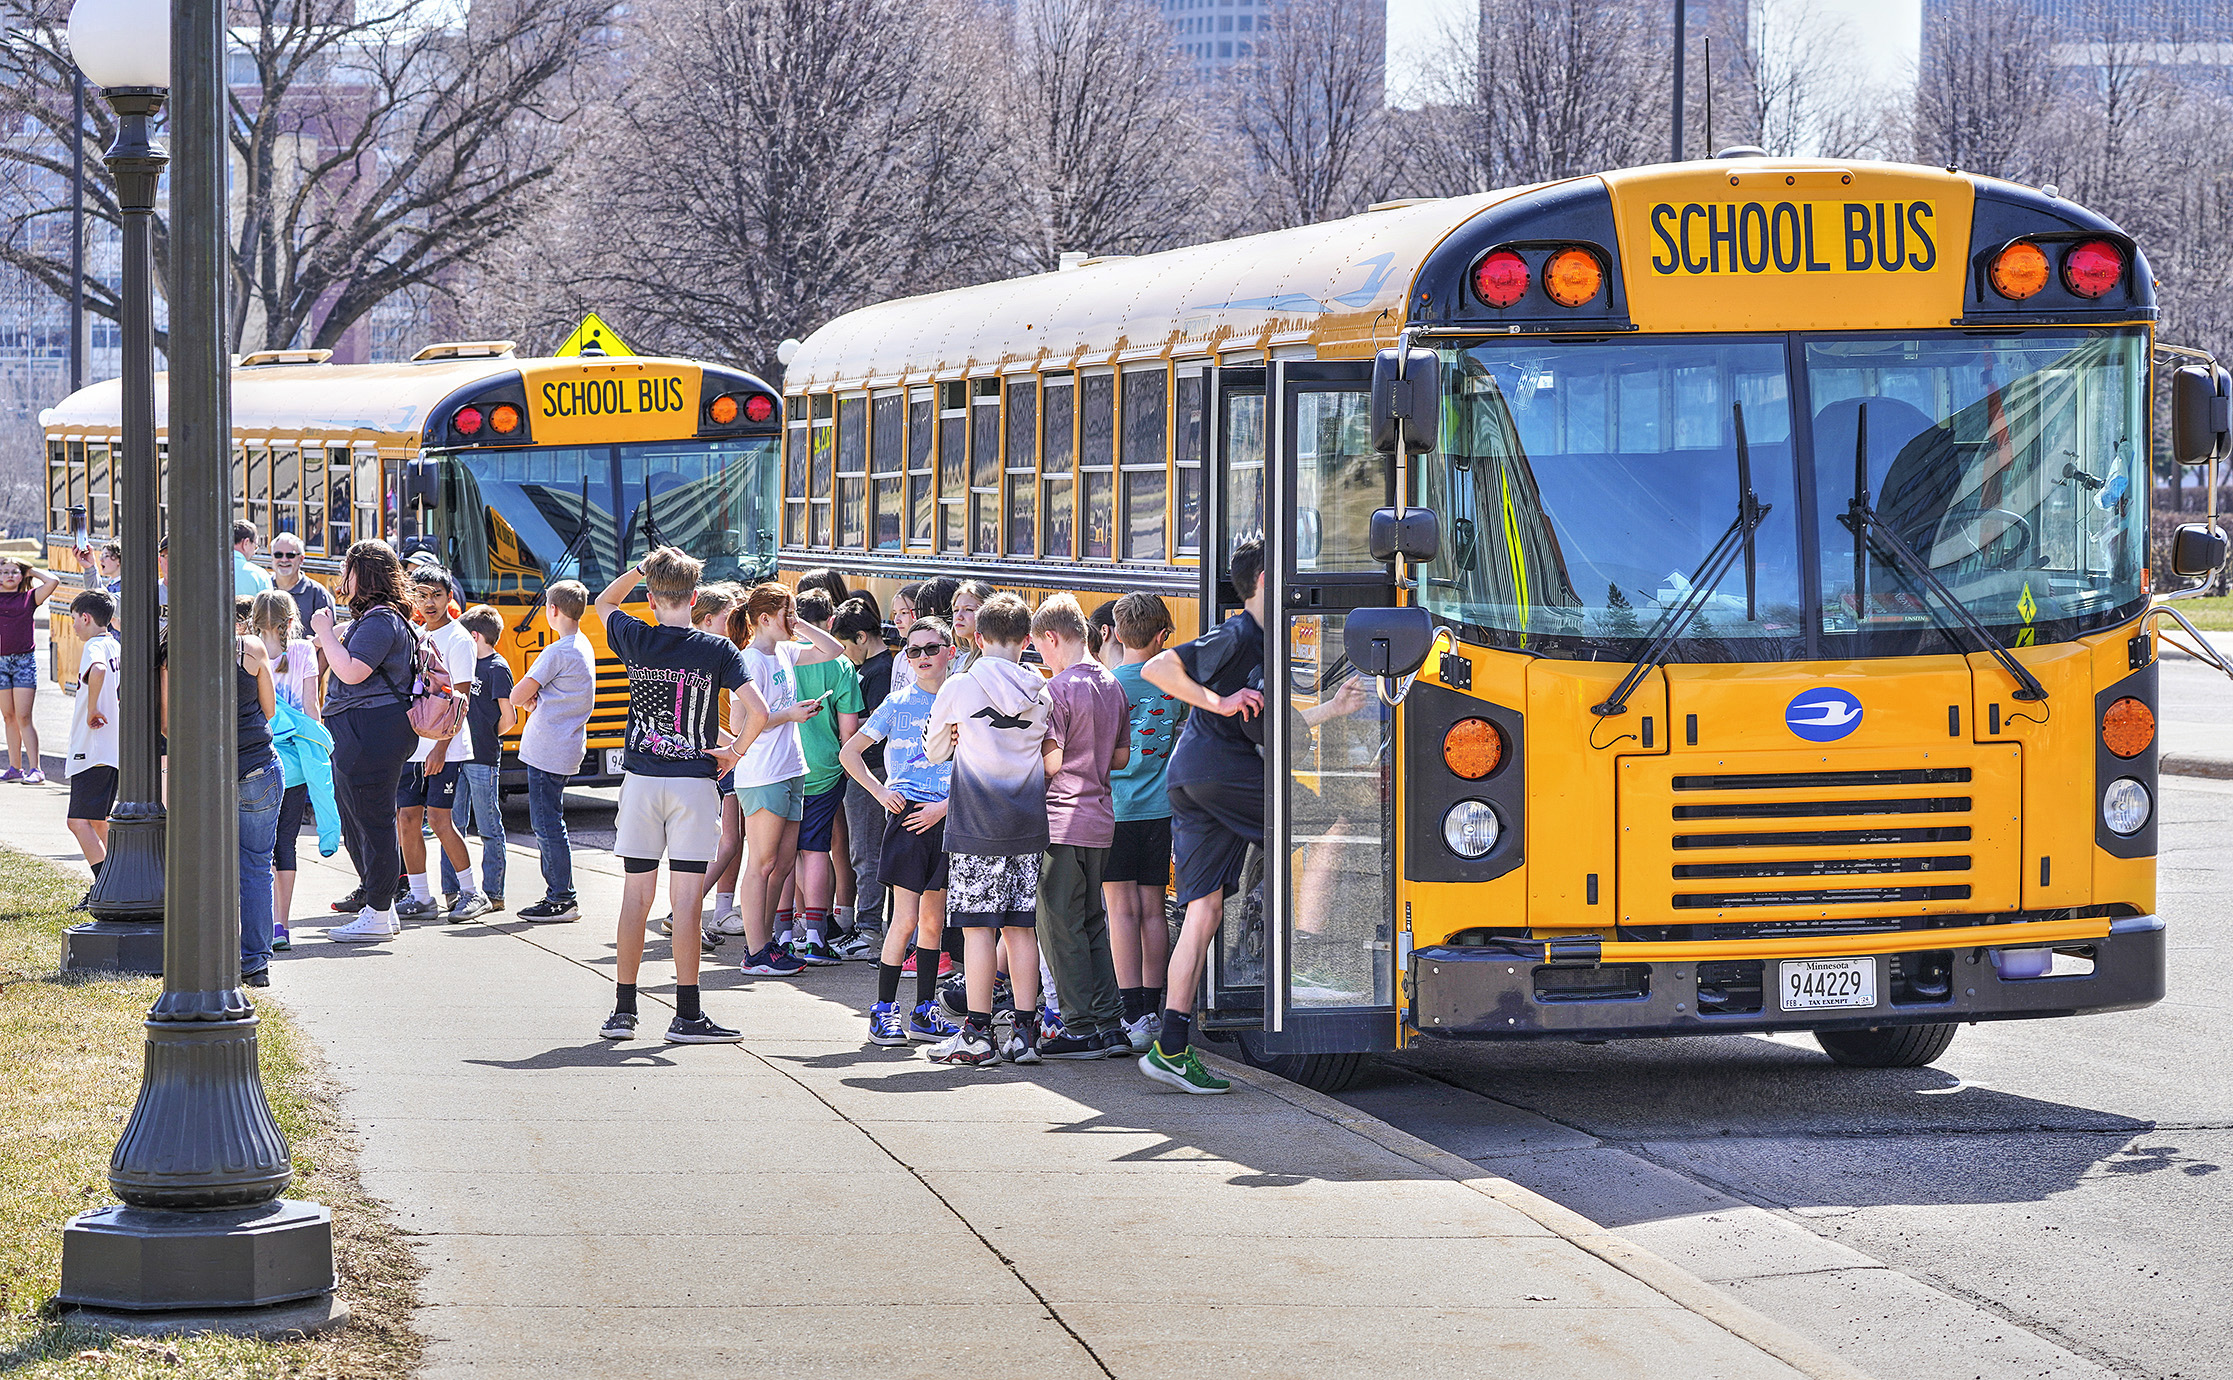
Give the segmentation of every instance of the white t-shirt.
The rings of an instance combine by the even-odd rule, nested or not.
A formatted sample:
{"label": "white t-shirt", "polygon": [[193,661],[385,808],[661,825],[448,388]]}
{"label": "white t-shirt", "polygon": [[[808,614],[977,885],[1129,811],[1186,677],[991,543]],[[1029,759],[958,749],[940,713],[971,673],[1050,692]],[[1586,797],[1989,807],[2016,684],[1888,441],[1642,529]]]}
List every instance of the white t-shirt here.
{"label": "white t-shirt", "polygon": [[[477,658],[471,635],[458,620],[453,619],[437,631],[418,630],[433,641],[455,686],[462,689],[473,683]],[[458,732],[450,741],[445,756],[445,767],[471,762],[474,756],[470,726],[462,723]],[[435,740],[421,738],[410,761],[420,764],[428,758]]]}
{"label": "white t-shirt", "polygon": [[[735,770],[735,785],[740,788],[770,785],[806,775],[806,764],[796,722],[766,728],[742,757]],[[771,716],[798,704],[794,645],[778,642],[771,654],[747,646],[743,651],[748,681],[760,694]]]}
{"label": "white t-shirt", "polygon": [[315,643],[307,639],[295,639],[287,644],[284,654],[285,668],[281,669],[279,657],[271,660],[276,695],[299,710],[306,709],[305,693],[320,679],[318,651]]}
{"label": "white t-shirt", "polygon": [[84,700],[73,706],[67,776],[95,766],[119,767],[120,675],[121,648],[116,636],[104,632],[83,645],[78,674],[81,698],[91,669],[97,666],[104,672],[95,707],[107,722],[97,729],[88,724]]}
{"label": "white t-shirt", "polygon": [[596,654],[587,636],[578,632],[544,647],[527,673],[539,686],[538,700],[521,733],[518,755],[522,764],[568,778],[578,772],[586,749],[586,724],[594,709],[596,694]]}

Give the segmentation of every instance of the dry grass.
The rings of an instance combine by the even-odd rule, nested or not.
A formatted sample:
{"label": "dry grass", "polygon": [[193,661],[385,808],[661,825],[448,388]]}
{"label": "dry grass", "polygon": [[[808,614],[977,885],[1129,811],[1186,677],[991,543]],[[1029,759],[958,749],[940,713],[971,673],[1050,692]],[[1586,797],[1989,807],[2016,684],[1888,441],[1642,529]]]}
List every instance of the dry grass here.
{"label": "dry grass", "polygon": [[139,1090],[143,1018],[159,988],[154,979],[77,980],[57,977],[60,936],[83,884],[36,858],[0,847],[0,1069],[0,1226],[0,1371],[30,1377],[328,1377],[400,1378],[416,1370],[421,1343],[408,1327],[420,1267],[407,1246],[357,1180],[355,1143],[311,1047],[276,1002],[260,1001],[262,1070],[270,1100],[293,1152],[296,1177],[287,1194],[331,1207],[341,1290],[354,1315],[351,1324],[323,1337],[283,1344],[219,1337],[148,1340],[115,1337],[58,1321],[51,1300],[58,1285],[63,1227],[74,1214],[113,1202],[105,1177],[108,1157]]}
{"label": "dry grass", "polygon": [[[2206,597],[2175,601],[2173,605],[2200,629],[2206,631],[2233,631],[2233,597]],[[2159,626],[2173,629],[2176,636],[2175,626],[2167,620]]]}

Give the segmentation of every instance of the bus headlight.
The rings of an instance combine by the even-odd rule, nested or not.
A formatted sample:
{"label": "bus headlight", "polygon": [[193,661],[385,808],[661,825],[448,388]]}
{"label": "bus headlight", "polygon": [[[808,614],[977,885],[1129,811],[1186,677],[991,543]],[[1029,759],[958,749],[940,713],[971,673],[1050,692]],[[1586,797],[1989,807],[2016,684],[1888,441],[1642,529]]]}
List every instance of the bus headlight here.
{"label": "bus headlight", "polygon": [[1446,844],[1458,856],[1469,859],[1481,857],[1494,847],[1500,832],[1500,823],[1492,807],[1484,801],[1466,798],[1453,805],[1445,815],[1443,830]]}
{"label": "bus headlight", "polygon": [[2113,780],[2103,793],[2102,814],[2106,827],[2115,834],[2128,837],[2136,833],[2147,823],[2151,813],[2152,803],[2145,787],[2137,779],[2126,777]]}

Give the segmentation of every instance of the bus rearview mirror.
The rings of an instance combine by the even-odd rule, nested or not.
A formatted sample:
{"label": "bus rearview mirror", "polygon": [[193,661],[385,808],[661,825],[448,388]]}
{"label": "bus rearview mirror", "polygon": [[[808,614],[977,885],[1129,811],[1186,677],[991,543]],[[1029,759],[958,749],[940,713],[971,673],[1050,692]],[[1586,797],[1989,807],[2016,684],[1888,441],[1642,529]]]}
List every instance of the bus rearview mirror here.
{"label": "bus rearview mirror", "polygon": [[406,506],[433,508],[438,506],[437,497],[439,486],[433,461],[415,460],[404,465],[401,476],[401,499]]}
{"label": "bus rearview mirror", "polygon": [[1438,357],[1432,350],[1390,348],[1379,351],[1375,357],[1371,393],[1371,430],[1374,451],[1391,456],[1397,452],[1399,422],[1405,454],[1420,454],[1433,450],[1437,442],[1440,394]]}
{"label": "bus rearview mirror", "polygon": [[1381,677],[1405,677],[1420,669],[1433,645],[1436,631],[1432,617],[1423,607],[1364,607],[1348,612],[1344,624],[1344,650],[1351,663],[1362,674]]}
{"label": "bus rearview mirror", "polygon": [[2185,365],[2172,372],[2172,452],[2178,463],[2197,465],[2224,458],[2233,447],[2233,376],[2218,366]]}
{"label": "bus rearview mirror", "polygon": [[2222,568],[2227,558],[2228,540],[2225,532],[2207,524],[2184,524],[2175,530],[2171,547],[2170,562],[2172,574],[2185,579],[2199,579],[2214,575]]}
{"label": "bus rearview mirror", "polygon": [[1433,562],[1439,553],[1440,539],[1439,515],[1427,508],[1379,508],[1371,516],[1368,529],[1368,543],[1373,560],[1385,563],[1401,559],[1415,564]]}

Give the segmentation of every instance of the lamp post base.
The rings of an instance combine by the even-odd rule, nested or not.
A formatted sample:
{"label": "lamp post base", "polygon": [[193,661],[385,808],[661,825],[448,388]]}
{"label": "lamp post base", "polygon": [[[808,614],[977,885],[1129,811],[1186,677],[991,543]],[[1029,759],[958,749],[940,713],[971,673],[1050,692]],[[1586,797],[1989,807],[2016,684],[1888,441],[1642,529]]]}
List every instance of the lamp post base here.
{"label": "lamp post base", "polygon": [[94,921],[72,926],[64,931],[60,968],[63,973],[112,972],[127,974],[160,975],[163,970],[164,926],[160,923],[137,921]]}
{"label": "lamp post base", "polygon": [[165,915],[166,811],[161,803],[119,802],[111,812],[106,860],[87,900],[87,910],[99,921],[162,921]]}
{"label": "lamp post base", "polygon": [[170,1337],[215,1334],[277,1342],[298,1340],[339,1328],[351,1319],[350,1309],[340,1298],[331,1294],[253,1309],[190,1310],[177,1312],[129,1313],[106,1309],[64,1308],[59,1316],[65,1322],[119,1335],[150,1337]]}
{"label": "lamp post base", "polygon": [[282,1199],[250,1207],[215,1211],[178,1211],[111,1206],[80,1214],[65,1227],[59,1304],[147,1315],[191,1313],[204,1316],[216,1310],[258,1309],[332,1294],[334,1283],[331,1212],[321,1205]]}

